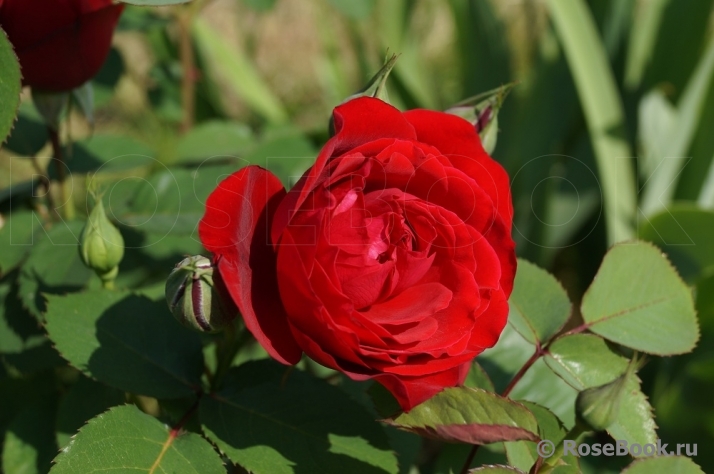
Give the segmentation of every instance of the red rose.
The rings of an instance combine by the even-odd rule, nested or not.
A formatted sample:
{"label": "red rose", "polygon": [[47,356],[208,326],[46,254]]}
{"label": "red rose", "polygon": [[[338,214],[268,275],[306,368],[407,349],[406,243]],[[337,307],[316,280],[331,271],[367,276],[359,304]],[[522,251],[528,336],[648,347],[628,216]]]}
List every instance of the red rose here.
{"label": "red rose", "polygon": [[288,194],[276,176],[257,166],[245,167],[222,182],[207,200],[207,211],[199,226],[200,239],[217,261],[218,269],[240,309],[247,327],[272,357],[286,364],[298,363],[303,351],[317,362],[340,371],[357,381],[374,378],[390,390],[406,411],[446,387],[463,383],[473,358],[496,343],[506,323],[516,264],[513,241],[510,236],[512,211],[508,178],[503,168],[486,154],[472,125],[457,116],[419,109],[403,113],[376,99],[360,97],[334,109],[335,136],[325,145],[314,165]]}
{"label": "red rose", "polygon": [[24,84],[48,91],[65,91],[78,87],[94,76],[102,66],[110,49],[113,32],[123,8],[123,4],[114,5],[112,0],[4,0],[0,5],[0,22],[15,50],[21,64]]}

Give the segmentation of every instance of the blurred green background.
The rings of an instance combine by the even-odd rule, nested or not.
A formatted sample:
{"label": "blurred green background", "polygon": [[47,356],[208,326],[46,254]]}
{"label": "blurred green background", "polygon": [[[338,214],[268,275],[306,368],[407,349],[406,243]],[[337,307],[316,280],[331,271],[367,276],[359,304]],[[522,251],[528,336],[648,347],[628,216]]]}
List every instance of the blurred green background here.
{"label": "blurred green background", "polygon": [[[135,287],[161,283],[174,260],[184,254],[201,252],[194,232],[206,197],[221,178],[246,163],[265,165],[290,186],[311,163],[328,136],[327,125],[331,109],[359,89],[380,68],[388,52],[401,55],[387,85],[391,103],[399,108],[445,109],[466,97],[512,82],[517,82],[498,117],[500,132],[494,157],[506,167],[512,180],[518,255],[554,272],[576,303],[589,285],[608,246],[617,241],[641,237],[660,245],[696,293],[702,331],[700,346],[690,355],[650,362],[642,374],[664,443],[698,443],[697,463],[711,473],[714,467],[714,376],[714,17],[713,0],[197,0],[187,5],[159,8],[126,7],[108,61],[94,82],[93,126],[75,106],[63,131],[71,176],[70,213],[86,214],[86,184],[91,173],[110,190],[104,197],[111,216],[120,226],[131,249],[121,271],[126,285]],[[27,93],[13,135],[0,151],[0,214],[28,204],[38,173],[53,173],[45,131]],[[63,275],[46,278],[42,292],[62,291]],[[607,472],[601,463],[591,472]]]}

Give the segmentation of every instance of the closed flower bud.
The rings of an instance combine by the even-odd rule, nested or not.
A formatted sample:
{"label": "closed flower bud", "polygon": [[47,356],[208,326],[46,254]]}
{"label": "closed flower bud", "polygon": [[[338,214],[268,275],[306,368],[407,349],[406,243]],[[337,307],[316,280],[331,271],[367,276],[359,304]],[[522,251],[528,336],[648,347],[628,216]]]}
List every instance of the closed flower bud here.
{"label": "closed flower bud", "polygon": [[494,150],[496,146],[498,130],[498,113],[504,101],[514,84],[509,84],[471,98],[445,111],[463,118],[472,123],[481,140],[483,146],[487,153],[491,154]]}
{"label": "closed flower bud", "polygon": [[101,199],[98,199],[82,231],[80,238],[80,255],[86,266],[94,270],[104,282],[110,282],[114,280],[118,272],[118,266],[123,257],[124,251],[124,241],[120,232],[107,218]]}
{"label": "closed flower bud", "polygon": [[168,306],[175,318],[182,324],[192,329],[202,332],[218,332],[227,326],[236,315],[233,305],[226,304],[214,282],[214,267],[208,258],[201,256],[192,256],[181,261],[170,274],[166,282],[165,293]]}

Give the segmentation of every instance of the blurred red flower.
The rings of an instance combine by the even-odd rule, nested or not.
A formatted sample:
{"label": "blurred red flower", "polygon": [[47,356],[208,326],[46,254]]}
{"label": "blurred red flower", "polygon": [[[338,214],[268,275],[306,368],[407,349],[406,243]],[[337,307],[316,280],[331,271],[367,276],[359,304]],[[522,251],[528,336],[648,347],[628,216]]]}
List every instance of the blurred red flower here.
{"label": "blurred red flower", "polygon": [[78,87],[98,73],[110,50],[113,31],[124,8],[124,4],[115,4],[110,0],[0,0],[0,25],[7,34],[14,47],[22,68],[23,83],[34,88],[50,91],[65,91]]}

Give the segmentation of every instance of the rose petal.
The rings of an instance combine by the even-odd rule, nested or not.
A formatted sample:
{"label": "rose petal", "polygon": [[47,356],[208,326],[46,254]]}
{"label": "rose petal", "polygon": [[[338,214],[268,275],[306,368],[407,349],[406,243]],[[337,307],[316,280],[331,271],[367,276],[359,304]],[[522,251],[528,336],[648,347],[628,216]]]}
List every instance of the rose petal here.
{"label": "rose petal", "polygon": [[231,295],[241,311],[246,326],[271,356],[285,364],[296,364],[301,357],[302,351],[292,336],[285,311],[280,299],[276,270],[276,256],[269,241],[268,231],[270,222],[279,202],[286,194],[280,180],[269,172],[257,166],[249,166],[235,173],[220,183],[207,200],[206,212],[199,225],[199,235],[206,249],[213,252],[221,275]]}
{"label": "rose petal", "polygon": [[417,405],[429,399],[441,391],[446,387],[451,387],[463,384],[470,369],[471,363],[468,362],[444,371],[417,377],[409,377],[399,376],[392,374],[380,374],[373,378],[387,388],[396,398],[403,410],[408,411]]}
{"label": "rose petal", "polygon": [[405,112],[404,117],[414,126],[419,141],[434,146],[452,162],[453,166],[461,170],[476,181],[491,197],[510,232],[513,213],[508,175],[500,164],[489,157],[483,148],[474,126],[462,118],[454,115],[441,112],[418,109]]}

